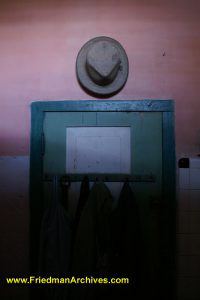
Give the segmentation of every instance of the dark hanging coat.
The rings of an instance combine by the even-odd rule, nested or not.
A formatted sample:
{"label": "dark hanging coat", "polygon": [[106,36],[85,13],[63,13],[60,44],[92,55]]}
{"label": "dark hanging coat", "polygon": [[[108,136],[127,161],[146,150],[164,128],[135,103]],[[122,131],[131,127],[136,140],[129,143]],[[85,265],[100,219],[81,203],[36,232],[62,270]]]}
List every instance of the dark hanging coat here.
{"label": "dark hanging coat", "polygon": [[74,234],[75,234],[77,229],[82,212],[87,201],[89,196],[90,190],[89,183],[89,179],[86,175],[81,182],[80,193],[79,200],[77,206],[76,212],[74,220],[74,226],[73,224],[74,230]]}
{"label": "dark hanging coat", "polygon": [[117,208],[113,211],[111,224],[112,230],[112,251],[113,253],[111,265],[112,273],[115,277],[129,278],[129,285],[124,285],[117,289],[113,289],[112,293],[112,297],[118,296],[124,299],[140,299],[141,285],[145,282],[141,282],[141,267],[143,263],[144,257],[143,247],[139,217],[139,213],[136,201],[134,195],[130,186],[128,182],[123,185],[123,187],[120,194]]}
{"label": "dark hanging coat", "polygon": [[[58,178],[56,175],[53,180],[53,191],[52,196],[44,213],[41,226],[40,241],[40,254],[39,269],[40,275],[47,277],[51,276],[54,277],[66,277],[69,268],[71,236],[71,222],[68,214],[62,205],[59,200],[58,193]],[[59,288],[52,285],[48,285],[43,291],[46,298],[47,297],[51,300],[62,300],[66,299],[67,289],[60,286]]]}
{"label": "dark hanging coat", "polygon": [[[74,248],[72,273],[78,276],[83,277],[87,275],[90,276],[104,276],[109,271],[110,267],[109,265],[111,252],[110,243],[110,217],[112,208],[113,200],[110,192],[104,183],[95,183],[91,189],[87,203],[86,203],[81,215],[77,230]],[[71,299],[78,300],[84,300],[97,299],[96,294],[97,290],[95,286],[85,288],[80,286],[81,287],[75,287],[72,291],[72,295]]]}

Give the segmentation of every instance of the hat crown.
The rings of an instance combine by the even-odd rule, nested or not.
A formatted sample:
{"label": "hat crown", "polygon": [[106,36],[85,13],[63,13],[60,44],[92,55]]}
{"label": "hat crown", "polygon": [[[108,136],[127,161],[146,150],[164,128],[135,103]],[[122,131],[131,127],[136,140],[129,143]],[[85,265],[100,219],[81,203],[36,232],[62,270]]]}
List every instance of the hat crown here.
{"label": "hat crown", "polygon": [[98,41],[90,48],[87,54],[86,61],[86,67],[89,75],[91,79],[95,82],[100,85],[106,85],[112,82],[115,78],[116,77],[119,70],[121,61],[120,59],[120,55],[118,50],[113,43],[112,43],[108,41]]}
{"label": "hat crown", "polygon": [[77,78],[81,86],[85,91],[89,93],[91,92],[93,96],[110,97],[123,88],[127,80],[129,67],[128,64],[128,58],[124,49],[121,44],[117,41],[109,37],[105,36],[100,36],[91,39],[85,43],[79,51],[76,62],[76,72]]}

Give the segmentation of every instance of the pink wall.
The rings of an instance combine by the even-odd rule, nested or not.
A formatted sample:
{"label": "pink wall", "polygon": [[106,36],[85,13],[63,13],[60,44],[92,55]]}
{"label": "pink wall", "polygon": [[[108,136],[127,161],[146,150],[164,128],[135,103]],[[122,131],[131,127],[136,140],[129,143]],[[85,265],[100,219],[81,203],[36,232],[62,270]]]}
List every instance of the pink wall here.
{"label": "pink wall", "polygon": [[30,121],[30,103],[35,100],[94,99],[84,92],[78,85],[75,74],[75,63],[77,54],[81,46],[88,40],[96,36],[105,35],[115,38],[123,45],[127,52],[130,64],[130,72],[127,84],[122,91],[111,99],[142,99],[146,98],[163,99],[173,98],[176,102],[176,132],[177,154],[190,156],[200,153],[200,103],[199,99],[200,71],[200,20],[199,16],[200,6],[200,1],[196,0],[150,0],[103,0],[99,1],[91,0],[22,0],[10,1],[2,0],[0,4],[0,142],[0,155],[27,155],[29,151]]}

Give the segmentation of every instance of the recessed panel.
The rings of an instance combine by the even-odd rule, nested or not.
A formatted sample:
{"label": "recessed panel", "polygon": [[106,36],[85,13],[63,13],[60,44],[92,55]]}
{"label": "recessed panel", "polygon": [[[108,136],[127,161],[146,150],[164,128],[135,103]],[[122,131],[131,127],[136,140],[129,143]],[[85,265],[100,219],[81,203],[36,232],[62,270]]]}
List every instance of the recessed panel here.
{"label": "recessed panel", "polygon": [[130,173],[130,127],[72,127],[66,129],[66,172],[70,173]]}

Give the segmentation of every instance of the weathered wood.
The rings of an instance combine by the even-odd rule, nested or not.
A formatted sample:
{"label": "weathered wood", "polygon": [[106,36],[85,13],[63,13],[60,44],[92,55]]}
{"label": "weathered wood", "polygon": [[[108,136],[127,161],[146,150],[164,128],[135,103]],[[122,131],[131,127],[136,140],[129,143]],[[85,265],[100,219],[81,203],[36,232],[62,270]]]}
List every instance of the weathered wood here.
{"label": "weathered wood", "polygon": [[[31,219],[30,224],[30,253],[31,261],[30,270],[33,275],[37,270],[40,225],[43,206],[43,196],[42,192],[43,172],[42,137],[45,112],[136,112],[162,112],[162,140],[163,148],[162,153],[163,169],[162,184],[163,196],[161,205],[162,211],[160,219],[160,254],[161,258],[160,273],[160,292],[164,300],[169,299],[173,299],[174,294],[175,254],[175,151],[173,110],[174,112],[174,102],[171,100],[156,100],[146,99],[148,100],[118,101],[93,100],[87,101],[41,101],[33,102],[31,107],[32,111],[31,136],[30,182],[30,215]],[[96,116],[92,114],[92,123]]]}
{"label": "weathered wood", "polygon": [[126,101],[126,100],[121,101],[119,100],[115,101],[109,100],[110,101],[100,100],[92,100],[84,101],[86,100],[77,101],[73,101],[69,100],[65,101],[37,101],[32,103],[32,107],[33,108],[43,111],[136,111],[134,112],[141,111],[162,111],[160,112],[169,111],[173,111],[173,105],[174,105],[172,100],[151,100],[147,99],[145,100],[130,100]]}

